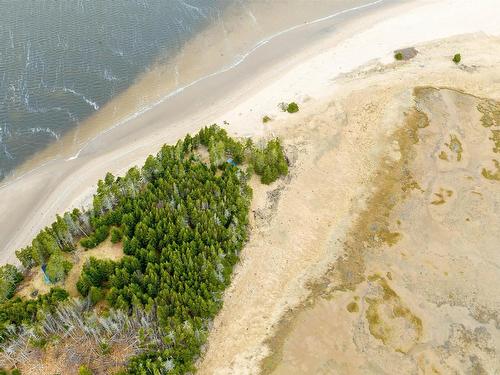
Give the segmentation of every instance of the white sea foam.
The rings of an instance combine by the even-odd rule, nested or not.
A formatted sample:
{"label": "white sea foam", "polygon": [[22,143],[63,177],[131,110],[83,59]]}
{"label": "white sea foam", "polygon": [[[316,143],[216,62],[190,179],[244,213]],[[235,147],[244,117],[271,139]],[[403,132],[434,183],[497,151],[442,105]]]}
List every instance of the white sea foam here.
{"label": "white sea foam", "polygon": [[27,130],[33,134],[40,133],[45,133],[50,135],[56,139],[57,140],[58,140],[60,136],[51,129],[47,127],[32,127]]}
{"label": "white sea foam", "polygon": [[324,17],[290,27],[274,34],[258,42],[249,50],[245,54],[238,56],[233,63],[224,67],[219,70],[199,78],[184,86],[180,87],[164,96],[158,100],[140,109],[136,112],[124,118],[109,128],[89,140],[78,150],[76,154],[66,159],[66,161],[69,161],[77,159],[81,153],[89,144],[100,136],[107,133],[113,129],[126,123],[136,118],[172,97],[193,86],[200,82],[228,71],[240,65],[249,56],[259,48],[266,44],[277,37],[305,26],[325,21],[331,19],[340,15],[345,14],[373,6],[383,2],[386,0],[377,0],[372,2],[340,11]]}
{"label": "white sea foam", "polygon": [[91,100],[87,98],[82,94],[75,91],[71,89],[65,87],[62,89],[64,92],[68,92],[73,94],[81,98],[88,104],[93,107],[96,111],[99,110],[99,106],[96,102]]}
{"label": "white sea foam", "polygon": [[204,18],[207,18],[203,11],[198,7],[194,6],[190,4],[185,1],[181,0],[178,0],[178,2],[185,6],[187,8],[195,11]]}
{"label": "white sea foam", "polygon": [[[14,158],[14,156],[8,152],[10,151],[7,150],[7,146],[6,144],[2,144],[3,148],[3,152],[4,154],[8,159],[13,160]],[[2,174],[1,172],[0,175]]]}
{"label": "white sea foam", "polygon": [[108,69],[104,69],[103,76],[104,79],[108,81],[116,81],[119,79],[113,75]]}

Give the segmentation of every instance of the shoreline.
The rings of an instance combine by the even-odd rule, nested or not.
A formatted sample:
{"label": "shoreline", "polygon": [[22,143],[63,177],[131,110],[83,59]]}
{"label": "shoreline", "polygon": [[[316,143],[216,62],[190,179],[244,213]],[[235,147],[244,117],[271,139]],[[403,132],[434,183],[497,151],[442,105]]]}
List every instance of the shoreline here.
{"label": "shoreline", "polygon": [[[11,213],[0,218],[0,232],[9,234],[0,238],[0,262],[17,262],[13,251],[26,245],[40,229],[51,222],[57,213],[73,207],[80,207],[91,198],[96,181],[108,171],[118,174],[139,163],[165,143],[172,143],[184,135],[210,123],[228,121],[227,131],[237,136],[263,136],[270,133],[261,120],[263,115],[282,116],[277,109],[278,102],[295,100],[302,104],[312,98],[316,100],[330,96],[335,86],[332,82],[335,78],[356,68],[373,59],[392,59],[392,50],[413,44],[460,33],[470,33],[488,29],[474,18],[474,5],[469,1],[459,1],[471,16],[461,23],[453,19],[439,19],[458,0],[450,0],[437,4],[435,0],[428,0],[424,3],[412,1],[402,3],[386,2],[385,7],[372,9],[356,19],[340,20],[342,27],[337,29],[338,24],[308,24],[311,40],[303,40],[303,50],[294,51],[295,38],[305,34],[304,29],[292,31],[264,44],[241,64],[234,68],[192,86],[136,118],[103,134],[92,142],[73,160],[54,160],[14,181],[7,181],[0,188],[1,204],[0,211]],[[396,35],[389,30],[371,30],[373,25],[384,24],[383,20],[390,20],[398,26],[396,17],[417,8],[432,22],[441,24],[439,29],[413,29]],[[287,59],[278,59],[285,52],[289,54]],[[392,34],[382,41],[381,36],[388,33]],[[483,7],[494,6],[492,0]]]}
{"label": "shoreline", "polygon": [[[351,8],[305,24],[295,25],[287,31],[281,31],[266,42],[260,42],[244,58],[231,68],[200,79],[197,84],[190,84],[176,95],[168,94],[169,99],[122,124],[103,131],[86,144],[78,153],[78,158],[73,158],[75,154],[46,160],[36,168],[8,179],[0,186],[1,212],[13,212],[13,217],[0,219],[0,231],[4,233],[15,233],[8,238],[3,235],[0,240],[0,262],[17,262],[13,251],[26,245],[37,232],[52,221],[55,214],[73,207],[80,207],[90,200],[96,183],[108,170],[115,174],[123,173],[130,167],[139,163],[165,143],[171,143],[188,133],[214,122],[221,123],[234,105],[259,91],[276,77],[276,72],[300,63],[306,57],[317,53],[315,47],[308,46],[312,42],[330,38],[331,28],[353,20],[341,18],[346,14],[354,12],[368,8],[369,13],[371,5]],[[251,129],[252,124],[247,118],[244,124],[230,125],[228,131],[240,135],[265,134],[259,118],[255,129]],[[202,93],[210,93],[222,88],[230,93],[216,96],[214,101],[202,103],[207,109],[203,109],[197,100],[203,94],[187,93],[196,90]],[[294,50],[295,38],[303,34],[302,49]],[[142,134],[144,125],[156,135]],[[391,4],[391,0],[384,3],[372,2],[377,6]],[[79,171],[87,176],[84,180],[76,175]],[[114,155],[112,163],[105,161],[110,154]],[[304,28],[310,28],[309,33],[303,33]],[[327,20],[334,20],[334,25],[328,24]],[[286,59],[279,56],[282,52],[286,54]],[[187,102],[196,104],[186,108]],[[104,169],[100,166],[107,163],[108,167]],[[55,144],[54,148],[61,148],[60,144]],[[66,186],[60,186],[64,179]],[[228,105],[228,101],[232,101],[233,105]],[[335,36],[339,31],[333,30]],[[69,133],[68,138],[75,137]],[[277,106],[278,101],[271,106]]]}
{"label": "shoreline", "polygon": [[[361,11],[367,8],[375,8],[392,2],[395,0],[375,0],[363,4],[366,0],[356,0],[362,4],[353,7],[341,10],[320,18],[316,18],[281,29],[252,43],[252,36],[247,35],[237,36],[229,42],[236,42],[247,45],[250,41],[249,48],[244,49],[236,48],[232,57],[228,59],[222,58],[214,64],[215,70],[205,68],[197,69],[198,62],[187,64],[189,69],[205,71],[201,76],[188,72],[186,77],[181,78],[177,68],[183,65],[178,61],[186,59],[185,56],[199,51],[199,45],[216,39],[215,31],[220,25],[212,25],[197,35],[175,56],[164,64],[156,63],[145,73],[136,79],[135,83],[127,89],[105,104],[101,109],[77,126],[68,130],[61,139],[48,145],[28,159],[20,164],[6,176],[0,184],[0,189],[47,164],[62,158],[67,162],[78,158],[81,152],[91,143],[103,135],[138,118],[171,98],[204,81],[225,73],[238,66],[261,47],[277,38],[290,32],[335,18]],[[116,108],[124,105],[134,105],[133,100],[143,102],[143,98],[134,97],[129,92],[136,91],[138,87],[155,90],[153,97],[146,99],[146,105],[137,107],[133,112],[120,112],[119,117],[109,116],[110,108],[116,113]],[[215,46],[210,56],[216,59],[218,54],[223,55],[221,46]],[[154,81],[159,79],[165,79],[169,82],[164,88],[160,88]],[[171,66],[175,66],[175,80],[172,76]],[[80,138],[79,132],[88,133]],[[308,17],[315,16],[317,12],[312,12]],[[254,18],[253,13],[249,10],[249,16]],[[159,61],[166,60],[160,56]],[[107,126],[108,122],[113,125]]]}
{"label": "shoreline", "polygon": [[[334,366],[336,361],[350,363],[351,353],[344,358],[343,347],[363,345],[356,323],[365,316],[351,313],[346,307],[355,297],[362,301],[367,292],[350,293],[327,272],[343,267],[340,272],[354,278],[363,263],[353,255],[348,264],[342,264],[345,238],[356,228],[356,218],[368,208],[367,202],[381,186],[374,184],[380,165],[385,165],[385,158],[401,159],[403,152],[391,137],[404,120],[405,111],[415,105],[411,92],[415,85],[452,87],[474,95],[499,100],[498,84],[488,84],[488,77],[497,83],[498,73],[493,74],[498,55],[500,28],[489,16],[495,4],[490,2],[478,7],[467,1],[427,2],[423,5],[401,8],[354,37],[337,44],[329,51],[290,71],[280,84],[289,83],[283,90],[312,96],[296,117],[279,116],[270,125],[270,130],[281,136],[292,163],[290,178],[266,189],[255,189],[252,209],[257,218],[230,285],[224,294],[224,305],[213,323],[208,340],[207,349],[197,366],[199,374],[252,374],[272,372],[278,374],[309,373],[366,373],[370,360],[380,353],[380,342],[369,354],[357,353],[359,357],[366,359],[367,365],[357,372]],[[411,292],[418,293],[420,262],[403,269],[394,260],[382,269],[370,270],[384,275],[389,269],[390,285],[400,282],[396,290],[419,317],[423,307],[413,305],[410,291],[401,292],[406,275],[412,275],[415,287]],[[375,57],[365,64],[334,79],[318,73],[323,67],[342,61],[351,61],[365,53]],[[413,46],[422,50],[413,61],[395,63],[390,46],[400,48]],[[310,287],[319,284],[318,291],[332,297],[321,304],[315,304]],[[386,253],[367,251],[369,259],[396,257],[399,253],[390,248]],[[338,335],[346,324],[336,324],[336,313],[349,316],[349,332]],[[407,249],[403,243],[401,257],[418,257],[421,248]],[[323,85],[298,85],[300,76],[307,76],[312,81],[321,78]],[[453,245],[444,259],[451,259],[445,271],[453,275],[454,258]],[[403,216],[396,218],[417,230],[428,221],[411,223]],[[453,65],[452,58],[459,51],[464,59],[462,65]],[[448,131],[463,135],[453,126],[438,129],[449,137]],[[429,18],[430,27],[421,33],[420,25],[423,18]],[[432,195],[441,185],[431,186],[425,197],[432,201]],[[464,257],[469,260],[478,255],[470,246]],[[398,357],[400,353],[389,352],[382,362]],[[422,153],[427,157],[438,156],[435,148]],[[250,108],[258,101],[250,99],[243,104]],[[446,315],[440,322],[458,322]],[[387,230],[404,232],[395,224]],[[328,294],[339,284],[338,295]],[[455,189],[454,196],[461,198],[462,191]],[[432,243],[426,250],[434,256]],[[406,31],[395,36],[394,29]],[[301,318],[299,329],[294,323]],[[360,240],[358,249],[366,245]],[[439,260],[431,257],[431,265]],[[233,110],[234,117],[241,107]],[[451,124],[457,119],[450,117]]]}
{"label": "shoreline", "polygon": [[[26,240],[44,220],[52,220],[54,213],[91,199],[95,182],[107,171],[120,175],[161,146],[216,121],[233,136],[280,137],[290,164],[289,175],[268,186],[254,183],[257,177],[253,177],[249,236],[224,295],[222,308],[211,323],[208,340],[196,367],[200,374],[258,374],[402,372],[444,373],[477,370],[484,373],[498,370],[499,332],[497,328],[500,304],[494,285],[498,285],[500,259],[496,250],[498,226],[498,177],[487,173],[499,152],[494,137],[500,98],[500,24],[491,16],[497,2],[490,0],[478,4],[470,0],[418,0],[388,7],[339,24],[316,28],[305,40],[316,41],[282,59],[276,58],[306,33],[296,32],[266,44],[232,70],[191,87],[134,120],[103,135],[73,160],[46,166],[22,182],[0,189],[0,197],[10,204],[9,218],[0,218],[0,229],[21,224],[16,241]],[[420,52],[409,61],[394,61],[393,50],[413,46]],[[276,106],[280,101],[297,101],[301,110],[295,114],[282,113]],[[462,53],[462,64],[452,63],[454,53]],[[262,124],[264,114],[273,120]]]}

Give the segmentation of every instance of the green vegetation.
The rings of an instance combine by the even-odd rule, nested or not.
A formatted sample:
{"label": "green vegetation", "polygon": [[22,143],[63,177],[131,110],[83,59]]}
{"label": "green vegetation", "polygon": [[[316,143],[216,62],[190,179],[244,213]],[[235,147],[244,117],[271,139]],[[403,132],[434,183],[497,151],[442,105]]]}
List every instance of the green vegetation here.
{"label": "green vegetation", "polygon": [[269,116],[265,115],[264,117],[263,115],[262,122],[265,123],[272,121],[272,120]]}
{"label": "green vegetation", "polygon": [[78,374],[81,375],[93,375],[93,373],[87,366],[83,365],[79,368]]}
{"label": "green vegetation", "polygon": [[458,52],[457,54],[455,54],[452,60],[455,64],[459,64],[461,61],[461,56]]}
{"label": "green vegetation", "polygon": [[[153,335],[146,332],[141,333],[142,352],[131,358],[126,371],[131,374],[182,373],[191,372],[205,342],[208,326],[222,305],[222,292],[229,285],[233,267],[247,238],[248,215],[252,192],[247,182],[252,171],[261,177],[262,182],[269,183],[288,173],[288,166],[279,140],[272,140],[260,149],[250,141],[243,143],[230,138],[224,130],[214,125],[203,129],[195,136],[188,135],[174,146],[165,145],[156,156],[149,156],[142,168],[132,167],[125,176],[116,178],[109,173],[100,181],[90,210],[85,212],[75,211],[57,217],[56,223],[40,232],[29,247],[16,252],[24,266],[45,265],[48,277],[54,281],[62,280],[70,267],[63,253],[73,251],[79,242],[85,248],[95,247],[110,235],[112,242],[122,242],[125,257],[118,261],[91,259],[84,265],[76,288],[91,306],[104,299],[110,307],[109,314],[115,309],[134,316],[141,312],[147,313],[158,326]],[[12,328],[42,322],[47,313],[53,311],[60,302],[67,299],[69,293],[59,288],[53,288],[50,293],[31,301],[24,301],[19,298],[9,299],[0,304],[0,341],[15,337]],[[102,354],[110,353],[111,347],[103,341],[100,346]],[[201,155],[208,151],[210,162],[203,162]],[[6,290],[16,288],[8,284]],[[152,335],[156,339],[147,341]]]}
{"label": "green vegetation", "polygon": [[402,53],[401,52],[397,52],[396,54],[395,52],[394,58],[399,61],[403,60],[404,57]]}
{"label": "green vegetation", "polygon": [[[21,375],[21,374],[20,370],[16,369],[13,369],[10,373],[10,375]],[[0,368],[0,375],[9,375],[9,372],[7,370]]]}
{"label": "green vegetation", "polygon": [[19,272],[15,266],[8,264],[0,267],[0,303],[11,298],[13,296],[17,286],[23,279],[23,275]]}
{"label": "green vegetation", "polygon": [[23,300],[17,297],[5,301],[0,304],[0,342],[13,337],[18,329],[24,324],[30,324],[34,322],[43,320],[46,313],[54,310],[58,302],[66,300],[69,296],[67,292],[60,288],[52,288],[48,294],[42,295],[34,300]]}
{"label": "green vegetation", "polygon": [[261,183],[268,184],[273,182],[281,175],[286,175],[288,172],[288,165],[285,157],[282,151],[282,147],[280,141],[276,139],[269,142],[264,149],[254,149],[251,158],[251,163],[254,170],[257,174],[261,176]]}
{"label": "green vegetation", "polygon": [[289,103],[286,109],[287,112],[290,113],[295,113],[299,111],[299,108],[297,104],[298,103],[292,102],[290,103]]}
{"label": "green vegetation", "polygon": [[[17,251],[16,254],[23,266],[28,269],[34,266],[46,265],[52,255],[61,256],[61,252],[70,252],[75,250],[78,239],[86,235],[92,231],[92,227],[90,223],[90,212],[83,213],[76,209],[69,213],[65,213],[62,217],[58,215],[55,222],[50,226],[41,231],[33,240],[30,246]],[[60,272],[55,272],[59,270],[54,270],[54,276],[60,276]]]}
{"label": "green vegetation", "polygon": [[46,272],[45,272],[50,281],[55,282],[62,281],[65,277],[72,267],[72,263],[64,258],[63,254],[59,251],[55,251],[50,257],[47,263]]}
{"label": "green vegetation", "polygon": [[294,113],[298,112],[299,110],[298,104],[294,102],[288,103],[282,102],[278,104],[278,106],[283,112]]}

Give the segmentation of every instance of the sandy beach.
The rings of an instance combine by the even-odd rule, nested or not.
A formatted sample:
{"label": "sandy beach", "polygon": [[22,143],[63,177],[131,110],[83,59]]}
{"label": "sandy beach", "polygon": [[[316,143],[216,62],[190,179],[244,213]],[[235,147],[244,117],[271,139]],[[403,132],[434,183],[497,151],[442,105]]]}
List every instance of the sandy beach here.
{"label": "sandy beach", "polygon": [[[290,175],[268,187],[254,182],[250,238],[224,298],[224,304],[211,329],[205,353],[198,365],[200,374],[313,373],[323,374],[406,373],[497,373],[500,347],[498,286],[500,262],[496,249],[499,220],[498,183],[495,179],[493,139],[484,116],[497,127],[500,95],[500,20],[497,1],[447,0],[381,1],[287,31],[262,44],[236,66],[193,85],[137,117],[102,134],[80,148],[5,183],[0,188],[0,262],[16,262],[12,252],[24,245],[57,214],[90,201],[95,182],[109,170],[117,176],[161,147],[209,123],[224,124],[231,135],[258,138],[281,137],[290,161]],[[394,61],[394,50],[414,46],[419,54],[409,61]],[[277,103],[297,101],[301,111],[292,115],[280,111]],[[462,53],[463,63],[456,66],[451,60],[455,53]],[[272,121],[263,125],[262,116],[270,116]]]}
{"label": "sandy beach", "polygon": [[[269,131],[283,139],[292,164],[290,178],[267,189],[256,185],[252,234],[226,295],[224,307],[214,322],[204,358],[199,363],[200,374],[276,374],[497,373],[500,342],[498,331],[499,300],[492,285],[498,285],[500,260],[495,250],[500,221],[498,215],[498,182],[484,171],[495,171],[493,136],[481,123],[484,102],[498,109],[500,40],[497,22],[489,16],[495,4],[452,1],[412,4],[387,12],[383,21],[371,15],[371,26],[341,41],[291,70],[286,77],[267,88],[272,103],[282,84],[300,100],[302,111],[295,119],[275,112]],[[402,63],[394,62],[392,50],[412,46],[420,52],[415,59]],[[231,120],[246,108],[255,108],[259,100],[254,97],[232,112]],[[459,67],[450,61],[456,51],[470,59]],[[449,139],[462,139],[464,154],[457,154]],[[423,113],[428,122],[412,119],[412,112]],[[316,83],[304,89],[303,76]],[[412,126],[427,128],[412,134]]]}
{"label": "sandy beach", "polygon": [[[392,5],[392,1],[356,2],[339,1],[322,3],[313,8],[299,2],[296,10],[284,20],[277,18],[275,24],[270,22],[271,16],[257,6],[250,13],[250,19],[257,17],[267,23],[251,33],[237,34],[237,22],[228,14],[224,32],[235,34],[232,50],[242,52],[265,31],[271,32],[269,41],[265,39],[241,56],[236,65],[211,75],[202,80],[187,86],[175,95],[162,99],[162,91],[170,89],[169,85],[159,90],[156,80],[172,78],[159,67],[139,80],[137,84],[76,129],[20,167],[13,176],[3,181],[0,187],[0,212],[9,214],[0,217],[0,261],[15,263],[14,251],[26,245],[39,230],[52,222],[55,215],[71,208],[85,206],[90,201],[97,180],[108,171],[118,175],[134,165],[142,164],[147,155],[154,153],[165,143],[172,143],[189,132],[194,132],[203,126],[216,122],[220,123],[232,116],[237,120],[226,128],[235,135],[263,135],[266,129],[262,126],[259,108],[244,108],[241,116],[230,111],[265,90],[283,71],[299,64],[321,51],[316,42],[329,38],[334,31],[337,38],[342,36],[336,30],[357,17]],[[215,62],[201,69],[197,60],[192,58],[210,41],[217,40],[218,31],[209,29],[206,33],[188,44],[178,60],[193,59],[182,65],[193,68],[182,76],[186,83],[215,67]],[[214,44],[204,56],[207,61],[218,60],[228,46]],[[148,109],[135,113],[137,104],[132,101],[146,92],[146,102],[162,101]],[[267,106],[260,112],[276,112],[278,102],[292,99],[280,88],[281,95],[276,103],[261,102]],[[115,114],[123,107],[133,109],[123,116]],[[272,5],[278,15],[283,5]],[[289,25],[304,19],[313,21],[308,24],[301,23]],[[331,15],[316,22],[318,16]]]}
{"label": "sandy beach", "polygon": [[[44,163],[33,170],[6,180],[0,188],[0,250],[0,261],[15,262],[14,251],[26,245],[39,230],[51,222],[56,213],[86,204],[91,197],[95,182],[108,171],[118,174],[143,161],[148,154],[153,153],[164,143],[171,143],[188,132],[192,132],[209,123],[229,121],[227,128],[232,134],[244,136],[269,136],[269,129],[260,122],[263,115],[279,116],[278,103],[286,101],[320,100],[333,94],[335,77],[376,58],[392,59],[392,51],[400,47],[457,34],[481,31],[493,33],[497,26],[494,17],[483,18],[488,9],[494,9],[494,2],[489,1],[476,6],[470,2],[431,1],[401,2],[388,1],[370,3],[343,10],[336,16],[296,28],[272,39],[255,50],[240,65],[197,83],[133,119],[92,138],[88,143],[61,149],[59,144],[54,145],[56,158],[43,157]],[[421,27],[419,21],[426,18],[426,27]],[[36,161],[29,163],[28,170],[36,166]]]}

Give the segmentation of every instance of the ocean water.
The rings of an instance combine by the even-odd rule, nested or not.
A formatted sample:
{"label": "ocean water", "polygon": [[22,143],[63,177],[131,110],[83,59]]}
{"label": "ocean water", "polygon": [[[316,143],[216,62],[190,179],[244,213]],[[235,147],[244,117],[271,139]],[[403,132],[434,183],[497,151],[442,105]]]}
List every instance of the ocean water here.
{"label": "ocean water", "polygon": [[68,131],[96,112],[115,96],[132,85],[138,76],[147,72],[153,65],[168,59],[178,53],[187,40],[206,27],[220,18],[224,8],[231,2],[219,0],[115,0],[111,1],[91,0],[0,0],[0,180],[25,160],[50,143],[59,139]]}

